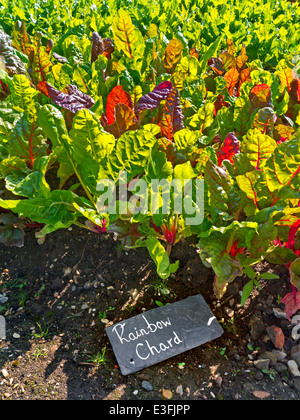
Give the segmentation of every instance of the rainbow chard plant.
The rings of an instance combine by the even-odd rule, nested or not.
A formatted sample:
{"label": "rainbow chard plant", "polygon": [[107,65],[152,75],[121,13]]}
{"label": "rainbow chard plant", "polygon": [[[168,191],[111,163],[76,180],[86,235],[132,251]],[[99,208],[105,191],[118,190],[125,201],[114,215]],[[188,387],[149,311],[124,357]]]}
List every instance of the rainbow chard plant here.
{"label": "rainbow chard plant", "polygon": [[[137,12],[131,2],[123,1],[121,10],[113,0],[96,5],[89,0],[76,3],[66,19],[59,15],[59,6],[46,0],[39,7],[45,9],[40,20],[35,6],[23,16],[27,23],[15,21],[15,0],[0,10],[1,24],[9,34],[0,29],[0,183],[0,235],[4,241],[19,245],[23,243],[24,225],[9,216],[12,212],[41,229],[36,234],[37,239],[74,224],[99,234],[112,233],[127,247],[146,247],[156,266],[158,276],[165,280],[178,269],[179,261],[172,261],[172,248],[182,237],[195,236],[198,240],[200,259],[215,272],[214,290],[218,299],[223,296],[229,283],[263,259],[275,264],[284,264],[289,270],[292,290],[283,300],[289,318],[300,306],[300,248],[299,244],[300,156],[299,142],[300,112],[300,83],[290,64],[299,43],[299,8],[284,2],[273,3],[279,30],[272,24],[257,23],[257,15],[262,13],[269,23],[271,12],[263,0],[257,0],[257,13],[250,1],[241,13],[240,4],[218,6],[210,0],[196,8],[189,2],[172,0],[167,7],[158,1],[157,8],[142,3]],[[126,212],[119,207],[122,200],[117,196],[115,212],[100,211],[99,202],[106,193],[98,188],[103,180],[112,180],[118,194],[124,186],[130,191],[125,201]],[[168,201],[171,206],[164,206],[163,197],[172,181],[176,181]],[[262,30],[249,31],[249,25],[264,25]],[[154,189],[153,180],[163,183],[160,190]],[[146,194],[133,186],[145,184]],[[242,25],[232,16],[244,16]],[[144,211],[134,212],[137,201]],[[120,178],[122,173],[127,173],[126,183]],[[185,181],[192,183],[185,189]]]}

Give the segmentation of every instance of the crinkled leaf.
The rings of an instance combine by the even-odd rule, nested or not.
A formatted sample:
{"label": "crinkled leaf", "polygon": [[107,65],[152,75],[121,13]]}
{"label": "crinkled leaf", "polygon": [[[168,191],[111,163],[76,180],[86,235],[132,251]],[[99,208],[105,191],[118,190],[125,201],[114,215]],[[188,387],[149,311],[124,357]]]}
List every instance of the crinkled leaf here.
{"label": "crinkled leaf", "polygon": [[210,202],[211,212],[214,213],[225,216],[232,215],[241,208],[242,204],[241,198],[238,194],[233,185],[233,181],[224,166],[220,167],[215,164],[210,160],[209,160],[206,165],[204,174],[204,178],[208,186],[210,194]]}
{"label": "crinkled leaf", "polygon": [[[300,158],[299,143],[297,139],[293,139],[289,141],[281,143],[277,148],[276,153],[273,153],[266,161],[264,170],[266,174],[268,185],[271,191],[279,190],[285,186],[288,186],[295,190],[300,190]],[[272,153],[270,149],[268,153]]]}
{"label": "crinkled leaf", "polygon": [[9,76],[12,76],[18,74],[27,75],[26,66],[24,62],[20,59],[18,51],[13,48],[12,43],[9,36],[5,32],[0,29],[0,49],[1,53],[0,62],[3,64],[5,69]]}
{"label": "crinkled leaf", "polygon": [[214,117],[214,104],[210,102],[206,102],[205,105],[199,108],[196,114],[192,116],[189,122],[189,125],[194,128],[200,130],[202,132],[208,127],[212,125]]}
{"label": "crinkled leaf", "polygon": [[120,9],[117,13],[113,20],[112,28],[114,37],[114,47],[120,51],[123,51],[126,56],[134,60],[139,57],[143,56],[145,45],[142,35],[138,29],[133,25],[130,15],[124,9]]}
{"label": "crinkled leaf", "polygon": [[40,32],[36,32],[34,36],[34,57],[32,65],[32,77],[36,86],[40,82],[45,82],[48,78],[49,73],[51,68],[51,64],[50,60],[49,55],[46,51],[45,47],[42,46],[41,43],[42,34]]}
{"label": "crinkled leaf", "polygon": [[143,173],[151,153],[153,147],[157,141],[154,135],[148,131],[142,129],[137,131],[129,131],[121,135],[121,136],[117,141],[114,149],[107,158],[106,167],[107,174],[114,179],[118,179],[120,171],[127,171],[129,176],[132,178],[137,175]]}
{"label": "crinkled leaf", "polygon": [[115,117],[114,122],[110,125],[106,125],[104,128],[106,132],[112,133],[115,138],[119,138],[122,134],[129,130],[138,128],[138,122],[134,113],[133,109],[122,103],[118,103],[120,104],[115,105],[114,111]]}
{"label": "crinkled leaf", "polygon": [[166,100],[169,94],[171,93],[172,89],[172,82],[168,81],[165,81],[160,84],[153,89],[150,93],[144,95],[139,99],[135,110],[137,113],[141,111],[146,109],[150,110],[158,107],[162,100]]}
{"label": "crinkled leaf", "polygon": [[33,112],[35,109],[35,104],[34,100],[38,92],[36,89],[32,88],[29,79],[24,75],[14,75],[12,80],[11,91],[11,101],[15,108],[24,111],[28,111]]}
{"label": "crinkled leaf", "polygon": [[107,101],[106,110],[106,114],[108,125],[112,124],[115,120],[115,106],[118,104],[124,104],[130,108],[133,108],[133,103],[130,94],[125,91],[124,90],[122,86],[118,85],[118,86],[114,87],[108,96]]}
{"label": "crinkled leaf", "polygon": [[79,213],[74,212],[74,208],[72,205],[74,198],[72,191],[62,190],[54,190],[45,198],[41,197],[25,200],[4,200],[0,199],[0,206],[13,212],[18,214],[20,216],[24,216],[29,218],[33,221],[46,224],[45,228],[40,232],[38,236],[43,236],[47,233],[49,233],[61,228],[67,228],[71,226],[78,217]]}
{"label": "crinkled leaf", "polygon": [[99,55],[103,53],[104,49],[104,47],[102,39],[98,33],[98,32],[94,31],[92,35],[92,42],[91,61],[92,63],[96,61]]}
{"label": "crinkled leaf", "polygon": [[72,129],[70,130],[69,135],[72,141],[71,147],[73,148],[73,157],[76,162],[80,163],[90,159],[100,162],[103,158],[113,150],[115,141],[113,136],[103,131],[99,120],[90,110],[82,109],[76,113],[73,119]]}
{"label": "crinkled leaf", "polygon": [[40,82],[37,87],[43,93],[52,100],[54,104],[61,106],[64,109],[66,109],[73,113],[85,108],[86,109],[90,109],[95,103],[93,99],[88,95],[82,92],[74,85],[68,85],[68,93],[66,93],[59,91],[52,86],[46,82]]}
{"label": "crinkled leaf", "polygon": [[267,135],[262,133],[256,128],[248,131],[244,137],[240,145],[240,150],[250,161],[252,165],[255,169],[262,169],[265,165],[268,158],[273,153],[277,146],[276,141]]}
{"label": "crinkled leaf", "polygon": [[263,83],[256,86],[251,89],[249,96],[252,106],[254,109],[258,108],[262,108],[272,106],[272,102],[271,89],[268,85]]}
{"label": "crinkled leaf", "polygon": [[9,137],[8,148],[10,155],[14,156],[18,156],[24,160],[31,169],[33,169],[34,161],[40,157],[46,155],[47,151],[47,147],[46,140],[44,136],[42,128],[39,125],[35,116],[28,115],[28,113],[24,113],[19,119],[16,123]]}
{"label": "crinkled leaf", "polygon": [[229,162],[233,163],[233,156],[240,152],[240,144],[234,133],[229,133],[226,137],[220,149],[217,154],[218,160],[218,165],[220,166],[225,159],[231,161]]}
{"label": "crinkled leaf", "polygon": [[182,42],[177,39],[172,39],[167,46],[164,57],[164,66],[168,74],[173,74],[176,68],[178,62],[180,61],[183,49],[183,47]]}

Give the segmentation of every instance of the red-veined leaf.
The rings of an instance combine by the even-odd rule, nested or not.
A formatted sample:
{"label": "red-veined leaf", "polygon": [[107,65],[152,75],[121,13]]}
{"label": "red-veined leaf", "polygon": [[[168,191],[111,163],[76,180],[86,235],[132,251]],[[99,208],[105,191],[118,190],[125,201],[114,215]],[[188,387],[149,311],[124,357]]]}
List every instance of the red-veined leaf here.
{"label": "red-veined leaf", "polygon": [[249,97],[249,98],[254,109],[268,107],[272,106],[271,87],[264,83],[253,87],[250,92]]}
{"label": "red-veined leaf", "polygon": [[218,160],[218,164],[220,167],[224,159],[229,160],[232,164],[233,162],[233,156],[240,152],[240,145],[238,140],[234,134],[235,133],[229,133],[226,137],[224,142],[220,149],[217,153]]}
{"label": "red-veined leaf", "polygon": [[236,60],[234,56],[229,53],[225,51],[225,52],[220,53],[219,57],[222,61],[224,66],[225,71],[227,71],[233,68],[236,68]]}
{"label": "red-veined leaf", "polygon": [[181,58],[183,47],[182,42],[177,39],[172,39],[167,46],[164,57],[164,66],[168,74],[173,74],[176,68],[177,64]]}
{"label": "red-veined leaf", "polygon": [[233,96],[235,92],[235,87],[239,79],[239,73],[236,68],[235,69],[234,67],[227,71],[227,72],[224,76],[225,79],[227,84],[226,83],[226,87],[230,96]]}
{"label": "red-veined leaf", "polygon": [[119,138],[123,133],[130,129],[137,129],[138,127],[137,122],[133,109],[123,103],[115,104],[114,113],[115,118],[114,121],[111,125],[107,125],[103,128],[108,132],[115,136],[115,138]]}
{"label": "red-veined leaf", "polygon": [[289,293],[280,301],[285,305],[285,309],[284,309],[289,320],[291,320],[291,316],[299,309],[300,309],[300,292],[298,292],[294,291],[294,292]]}
{"label": "red-veined leaf", "polygon": [[285,68],[275,73],[280,79],[281,84],[283,92],[285,88],[287,88],[289,93],[291,90],[291,83],[294,81],[292,69],[288,68]]}
{"label": "red-veined leaf", "polygon": [[48,54],[44,48],[41,43],[42,34],[40,32],[36,32],[34,36],[34,56],[32,66],[32,77],[36,86],[40,82],[44,82],[47,80],[48,74],[50,71],[51,63]]}
{"label": "red-veined leaf", "polygon": [[275,140],[276,139],[278,144],[279,144],[292,138],[292,136],[295,132],[295,130],[294,128],[290,126],[286,126],[282,124],[279,124],[275,126],[274,131],[275,134],[278,133],[278,140],[276,136]]}
{"label": "red-veined leaf", "polygon": [[236,61],[237,67],[240,71],[243,68],[248,59],[248,56],[246,54],[246,49],[243,43],[242,49],[240,54],[237,58]]}
{"label": "red-veined leaf", "polygon": [[[168,96],[164,107],[163,114],[163,119],[165,115],[166,116],[171,116],[171,125],[173,133],[173,134],[178,131],[184,128],[184,124],[183,121],[184,119],[181,108],[179,92],[178,89],[175,88],[174,87]],[[162,120],[159,125],[162,127],[161,124]],[[162,134],[163,132],[163,127],[162,129]]]}
{"label": "red-veined leaf", "polygon": [[122,86],[115,86],[110,93],[107,98],[106,114],[107,118],[108,125],[112,124],[114,122],[115,118],[115,106],[118,104],[124,104],[133,109],[133,105],[132,100],[130,94],[125,91],[124,90]]}

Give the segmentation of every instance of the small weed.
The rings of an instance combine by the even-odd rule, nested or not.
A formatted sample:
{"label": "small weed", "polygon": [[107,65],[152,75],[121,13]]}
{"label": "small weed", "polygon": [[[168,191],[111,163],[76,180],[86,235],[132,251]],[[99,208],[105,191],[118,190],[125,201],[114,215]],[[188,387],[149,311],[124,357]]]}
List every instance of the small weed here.
{"label": "small weed", "polygon": [[93,364],[93,365],[98,367],[102,365],[106,362],[105,355],[106,351],[106,347],[105,346],[103,350],[102,348],[102,352],[97,353],[97,355],[93,356],[89,359],[88,360],[89,363]]}
{"label": "small weed", "polygon": [[46,358],[47,356],[47,350],[45,349],[41,349],[37,348],[34,354],[33,352],[32,355],[34,358],[36,362],[40,357]]}
{"label": "small weed", "polygon": [[268,375],[271,380],[274,380],[275,379],[275,375],[278,373],[276,371],[272,369],[268,370],[269,369],[263,369],[262,372]]}
{"label": "small weed", "polygon": [[39,323],[36,323],[39,329],[39,332],[37,333],[33,333],[32,336],[37,339],[48,339],[50,335],[48,327],[46,324],[42,327]]}

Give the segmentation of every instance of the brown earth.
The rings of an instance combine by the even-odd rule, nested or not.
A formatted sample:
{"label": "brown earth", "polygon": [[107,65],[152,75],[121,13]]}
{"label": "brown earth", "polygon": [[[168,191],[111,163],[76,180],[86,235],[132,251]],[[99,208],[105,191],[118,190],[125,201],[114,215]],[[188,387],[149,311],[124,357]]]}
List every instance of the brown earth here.
{"label": "brown earth", "polygon": [[[184,243],[175,247],[172,253],[172,259],[180,259],[180,270],[165,283],[158,280],[155,268],[146,249],[123,251],[112,236],[94,234],[76,227],[71,230],[62,230],[49,235],[43,245],[38,245],[33,232],[27,233],[24,248],[0,247],[0,294],[8,297],[8,301],[0,306],[0,315],[5,317],[8,337],[0,342],[0,399],[7,400],[69,400],[163,400],[167,397],[178,400],[247,400],[258,399],[252,392],[263,391],[268,393],[267,399],[291,400],[300,398],[300,378],[292,377],[287,366],[291,346],[295,343],[290,339],[291,325],[287,320],[277,319],[273,313],[273,307],[283,307],[278,302],[290,290],[286,270],[282,267],[272,267],[266,264],[257,265],[256,270],[274,272],[281,277],[277,280],[260,280],[262,290],[255,289],[244,307],[240,306],[240,291],[247,281],[247,277],[239,277],[229,288],[221,302],[217,302],[212,290],[213,272],[201,264],[199,257],[192,243]],[[202,294],[224,329],[224,334],[218,339],[139,372],[122,377],[105,331],[106,326],[156,307],[156,301],[164,304],[177,301],[198,293]],[[266,335],[266,327],[276,325],[282,329],[286,337],[285,351],[288,356],[282,362],[271,364],[269,368],[262,370],[255,367],[254,361],[265,357],[265,352],[271,352],[275,348]],[[154,390],[148,391],[141,386],[146,379]]]}

